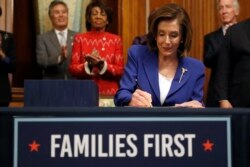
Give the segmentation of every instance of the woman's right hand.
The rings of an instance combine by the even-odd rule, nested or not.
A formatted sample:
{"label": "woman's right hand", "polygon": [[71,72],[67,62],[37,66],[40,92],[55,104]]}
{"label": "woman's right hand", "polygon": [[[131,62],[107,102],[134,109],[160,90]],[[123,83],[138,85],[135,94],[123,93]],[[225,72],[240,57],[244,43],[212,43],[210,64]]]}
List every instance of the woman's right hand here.
{"label": "woman's right hand", "polygon": [[148,93],[139,89],[136,89],[134,93],[132,94],[132,98],[129,104],[129,106],[138,107],[152,107],[152,99],[151,94]]}
{"label": "woman's right hand", "polygon": [[90,64],[94,66],[99,62],[97,60],[94,56],[90,55],[86,55],[85,58],[86,61]]}
{"label": "woman's right hand", "polygon": [[100,56],[98,51],[94,49],[91,54],[86,55],[85,58],[86,61],[93,66],[95,66],[99,64],[100,62],[104,62],[104,61],[101,56]]}

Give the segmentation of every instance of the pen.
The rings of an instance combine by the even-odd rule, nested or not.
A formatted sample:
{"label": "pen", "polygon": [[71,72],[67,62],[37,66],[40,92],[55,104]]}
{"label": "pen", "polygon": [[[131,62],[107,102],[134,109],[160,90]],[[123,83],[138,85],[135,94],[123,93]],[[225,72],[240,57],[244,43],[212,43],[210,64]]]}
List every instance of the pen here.
{"label": "pen", "polygon": [[[136,84],[136,88],[142,90],[138,83],[138,81],[139,80],[135,79]],[[153,107],[152,102],[152,97],[150,100],[150,107]]]}
{"label": "pen", "polygon": [[135,79],[136,84],[136,88],[139,89],[140,89],[140,87],[138,83],[138,81],[139,80]]}

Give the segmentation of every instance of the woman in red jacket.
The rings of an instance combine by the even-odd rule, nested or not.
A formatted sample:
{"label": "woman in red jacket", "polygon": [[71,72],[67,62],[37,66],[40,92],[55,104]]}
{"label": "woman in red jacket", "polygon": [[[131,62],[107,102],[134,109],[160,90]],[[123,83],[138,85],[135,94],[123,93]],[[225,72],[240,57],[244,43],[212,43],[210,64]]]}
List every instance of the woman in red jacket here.
{"label": "woman in red jacket", "polygon": [[100,1],[93,1],[87,6],[86,11],[86,24],[87,32],[75,36],[72,51],[72,56],[70,65],[69,70],[72,75],[79,79],[91,79],[95,81],[99,87],[99,91],[100,95],[109,96],[113,96],[116,92],[118,88],[119,81],[123,73],[124,65],[123,55],[122,44],[121,38],[117,35],[106,32],[108,26],[112,20],[112,10]]}

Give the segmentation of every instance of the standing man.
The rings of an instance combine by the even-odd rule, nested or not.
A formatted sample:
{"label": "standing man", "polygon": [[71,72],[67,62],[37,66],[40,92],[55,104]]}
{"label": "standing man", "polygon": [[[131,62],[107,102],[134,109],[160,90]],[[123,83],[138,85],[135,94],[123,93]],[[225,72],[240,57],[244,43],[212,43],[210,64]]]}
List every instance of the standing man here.
{"label": "standing man", "polygon": [[36,49],[37,63],[42,67],[43,71],[43,79],[68,79],[72,78],[68,71],[68,65],[70,60],[73,38],[76,32],[72,31],[67,28],[68,24],[68,7],[66,3],[62,1],[56,0],[58,1],[52,1],[49,6],[49,10],[48,13],[53,26],[53,29],[37,37],[37,44]]}
{"label": "standing man", "polygon": [[216,89],[218,93],[219,97],[220,107],[225,108],[240,107],[249,108],[250,106],[250,46],[250,19],[241,22],[231,27],[228,31],[226,36],[226,40],[220,52],[220,56],[218,60],[218,71],[216,77]]}
{"label": "standing man", "polygon": [[[11,84],[9,76],[9,74],[13,72],[14,71],[15,63],[14,43],[13,35],[7,32],[3,31],[0,30],[0,107],[8,107],[11,100]],[[2,10],[0,6],[0,17],[2,14]]]}
{"label": "standing man", "polygon": [[222,46],[223,40],[228,28],[233,25],[237,23],[237,17],[239,14],[239,5],[238,0],[217,0],[217,6],[219,18],[222,25],[222,27],[204,36],[204,53],[203,55],[204,59],[204,63],[207,68],[211,68],[211,74],[208,89],[206,104],[207,107],[219,107],[218,98],[216,93],[215,92],[215,79],[217,71],[217,63],[219,55],[219,52]]}

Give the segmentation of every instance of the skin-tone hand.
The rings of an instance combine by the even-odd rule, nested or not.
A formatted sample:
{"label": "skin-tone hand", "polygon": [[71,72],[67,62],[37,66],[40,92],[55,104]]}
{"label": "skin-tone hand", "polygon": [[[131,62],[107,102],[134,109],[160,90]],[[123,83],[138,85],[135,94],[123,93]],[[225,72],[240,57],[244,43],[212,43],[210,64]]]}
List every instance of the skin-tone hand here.
{"label": "skin-tone hand", "polygon": [[62,60],[67,59],[67,55],[68,51],[67,50],[67,46],[61,46],[61,56]]}
{"label": "skin-tone hand", "polygon": [[233,108],[232,104],[227,100],[222,100],[218,103],[220,104],[220,108]]}
{"label": "skin-tone hand", "polygon": [[91,55],[86,55],[85,58],[87,62],[93,64],[93,65],[97,65],[100,61],[103,61],[101,57],[98,56],[98,57]]}
{"label": "skin-tone hand", "polygon": [[90,55],[86,55],[85,58],[85,59],[91,67],[96,67],[100,70],[102,70],[104,66],[104,61],[102,57],[100,56],[98,51],[94,49]]}
{"label": "skin-tone hand", "polygon": [[203,108],[205,107],[201,104],[203,103],[200,103],[200,102],[196,100],[191,100],[193,101],[190,101],[178,104],[175,104],[175,107],[181,107],[196,108]]}
{"label": "skin-tone hand", "polygon": [[91,54],[85,56],[86,61],[89,63],[90,63],[95,66],[96,65],[101,61],[103,61],[102,56],[101,58],[98,51],[94,49]]}
{"label": "skin-tone hand", "polygon": [[5,58],[5,54],[1,48],[0,49],[0,60],[4,59]]}
{"label": "skin-tone hand", "polygon": [[129,106],[138,107],[152,107],[152,99],[151,94],[148,93],[139,89],[136,89],[134,93],[132,94],[132,98],[129,104]]}

